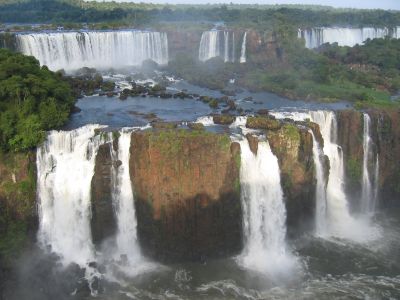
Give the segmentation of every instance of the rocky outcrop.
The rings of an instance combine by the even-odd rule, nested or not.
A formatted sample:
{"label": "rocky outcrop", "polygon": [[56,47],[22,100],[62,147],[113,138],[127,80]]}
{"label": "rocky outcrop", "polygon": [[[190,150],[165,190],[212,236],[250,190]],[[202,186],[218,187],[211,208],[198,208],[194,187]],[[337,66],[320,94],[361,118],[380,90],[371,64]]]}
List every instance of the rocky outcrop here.
{"label": "rocky outcrop", "polygon": [[135,203],[138,224],[137,226],[138,236],[143,253],[160,261],[201,261],[209,258],[229,256],[239,252],[242,246],[242,217],[240,199],[240,183],[239,178],[240,156],[240,146],[236,143],[232,143],[227,135],[214,134],[203,131],[177,130],[161,130],[159,131],[140,131],[132,133],[131,146],[130,171],[135,194]]}
{"label": "rocky outcrop", "polygon": [[337,111],[338,133],[338,145],[341,146],[343,155],[345,170],[345,188],[348,199],[353,207],[357,207],[361,194],[362,164],[363,166],[363,117],[361,112],[354,110]]}
{"label": "rocky outcrop", "polygon": [[280,128],[281,127],[281,123],[277,120],[271,116],[257,116],[255,117],[248,117],[246,123],[246,127],[249,128],[254,129],[258,129],[275,130]]}
{"label": "rocky outcrop", "polygon": [[36,196],[36,157],[34,152],[27,153],[0,153],[0,299],[2,295],[1,292],[7,279],[10,279],[10,270],[12,262],[20,255],[22,251],[34,243],[37,227],[36,208],[35,204]]}
{"label": "rocky outcrop", "polygon": [[281,182],[285,197],[287,212],[287,220],[289,233],[294,231],[312,228],[313,224],[315,205],[315,174],[312,149],[313,145],[312,137],[307,128],[300,128],[292,124],[286,123],[281,128],[274,130],[267,130],[267,137],[273,152],[277,157],[279,162],[281,173]]}
{"label": "rocky outcrop", "polygon": [[177,29],[172,30],[166,30],[168,36],[169,56],[170,59],[174,59],[178,55],[191,55],[195,58],[198,58],[199,46],[202,34],[202,30],[193,30]]}
{"label": "rocky outcrop", "polygon": [[376,145],[379,156],[379,190],[380,206],[400,206],[400,161],[400,110],[386,110],[379,111],[370,111],[369,114],[371,118],[372,126],[372,138]]}
{"label": "rocky outcrop", "polygon": [[112,199],[112,181],[113,163],[111,154],[113,145],[111,143],[100,145],[95,161],[95,169],[91,184],[91,208],[92,214],[91,223],[92,239],[94,243],[98,245],[107,238],[114,236],[116,229],[116,223],[114,209]]}

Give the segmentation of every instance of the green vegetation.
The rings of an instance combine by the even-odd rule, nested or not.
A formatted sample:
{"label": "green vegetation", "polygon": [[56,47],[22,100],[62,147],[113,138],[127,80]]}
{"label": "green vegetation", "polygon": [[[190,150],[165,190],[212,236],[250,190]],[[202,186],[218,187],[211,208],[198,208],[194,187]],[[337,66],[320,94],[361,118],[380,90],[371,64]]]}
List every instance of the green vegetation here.
{"label": "green vegetation", "polygon": [[361,163],[359,159],[351,158],[349,158],[346,165],[347,173],[348,176],[350,180],[353,184],[359,183],[361,179],[362,173],[362,167]]}
{"label": "green vegetation", "polygon": [[343,101],[353,102],[357,108],[373,107],[378,108],[387,108],[399,106],[400,102],[390,98],[400,89],[400,40],[387,38],[368,41],[363,46],[349,47],[340,47],[336,44],[330,45],[325,45],[317,51],[306,49],[303,41],[297,38],[295,28],[283,20],[271,32],[259,32],[275,39],[274,46],[276,54],[249,54],[248,60],[246,64],[223,63],[222,59],[215,58],[203,63],[196,62],[196,58],[192,58],[185,56],[179,56],[169,64],[170,70],[179,76],[199,85],[222,90],[234,73],[238,84],[253,91],[269,91],[293,99],[313,100],[326,102]]}
{"label": "green vegetation", "polygon": [[20,54],[13,53],[7,50],[0,49],[0,149],[4,151],[23,151],[34,147],[45,138],[45,131],[51,129],[60,128],[67,120],[74,103],[74,99],[69,85],[65,82],[60,74],[56,74],[50,71],[45,67],[40,67],[38,61],[32,57],[28,57]]}
{"label": "green vegetation", "polygon": [[0,22],[37,23],[59,23],[68,28],[87,22],[93,23],[99,29],[108,29],[120,26],[138,26],[158,22],[184,22],[223,21],[230,25],[242,26],[257,28],[266,28],[277,24],[282,17],[286,18],[290,24],[297,26],[351,25],[356,26],[365,25],[388,26],[396,26],[400,24],[400,13],[395,11],[342,9],[335,9],[325,6],[291,5],[223,5],[219,4],[211,5],[183,5],[149,4],[134,2],[120,3],[108,1],[60,0],[0,0]]}

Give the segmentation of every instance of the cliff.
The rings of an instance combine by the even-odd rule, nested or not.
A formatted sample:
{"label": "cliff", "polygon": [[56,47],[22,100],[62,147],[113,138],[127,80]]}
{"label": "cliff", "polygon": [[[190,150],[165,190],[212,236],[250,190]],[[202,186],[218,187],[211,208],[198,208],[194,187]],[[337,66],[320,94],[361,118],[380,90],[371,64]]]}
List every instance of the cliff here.
{"label": "cliff", "polygon": [[35,155],[32,151],[27,153],[10,153],[6,154],[0,153],[0,292],[10,272],[8,269],[12,261],[18,257],[22,250],[29,246],[34,239],[37,230],[35,202],[36,198],[36,178]]}
{"label": "cliff", "polygon": [[215,257],[221,257],[235,254],[239,252],[242,246],[242,217],[240,199],[239,167],[240,161],[240,149],[238,143],[232,143],[227,135],[214,134],[201,131],[171,130],[139,131],[132,134],[131,147],[130,170],[135,196],[135,201],[138,223],[138,237],[144,254],[162,261],[203,260]]}
{"label": "cliff", "polygon": [[287,223],[289,231],[295,231],[302,228],[298,226],[304,226],[309,229],[313,228],[314,224],[315,194],[315,173],[312,148],[313,144],[312,137],[307,128],[298,127],[293,124],[284,124],[281,128],[267,131],[267,136],[273,153],[277,156],[281,171],[281,182],[284,193],[287,211]]}

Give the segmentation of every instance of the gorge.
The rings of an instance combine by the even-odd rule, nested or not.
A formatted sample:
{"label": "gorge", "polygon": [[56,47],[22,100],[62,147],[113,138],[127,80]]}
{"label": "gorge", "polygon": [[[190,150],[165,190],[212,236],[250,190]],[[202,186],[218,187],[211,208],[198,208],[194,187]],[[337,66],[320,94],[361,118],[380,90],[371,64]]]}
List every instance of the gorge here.
{"label": "gorge", "polygon": [[[56,15],[54,23],[28,25],[6,24],[0,38],[0,51],[0,300],[93,299],[303,299],[400,299],[400,116],[399,103],[400,73],[398,69],[400,45],[395,25],[400,15],[394,12],[362,11],[357,13],[318,8],[308,11],[293,7],[260,8],[243,6],[178,7],[108,2],[99,4],[76,0],[81,8]],[[98,16],[109,23],[89,23],[88,19]],[[78,23],[57,22],[71,16],[78,18]],[[0,19],[10,7],[0,4]],[[32,2],[33,12],[45,0]],[[45,2],[51,15],[54,3]]]}

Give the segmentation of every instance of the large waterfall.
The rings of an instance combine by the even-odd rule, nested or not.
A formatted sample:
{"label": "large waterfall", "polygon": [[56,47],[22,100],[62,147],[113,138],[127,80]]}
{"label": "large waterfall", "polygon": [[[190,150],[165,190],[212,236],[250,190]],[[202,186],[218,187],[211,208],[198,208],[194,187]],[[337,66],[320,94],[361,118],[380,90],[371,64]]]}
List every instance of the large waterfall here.
{"label": "large waterfall", "polygon": [[66,264],[74,262],[82,266],[94,260],[94,248],[92,242],[90,226],[91,210],[91,181],[94,173],[95,159],[98,148],[102,140],[93,132],[100,126],[88,125],[72,131],[50,131],[46,141],[37,151],[37,192],[39,199],[38,211],[39,215],[39,227],[38,240],[45,248],[49,247],[52,252],[57,253]]}
{"label": "large waterfall", "polygon": [[268,142],[259,142],[258,151],[256,155],[251,151],[247,140],[245,139],[240,141],[241,151],[241,168],[240,175],[241,185],[245,243],[245,247],[243,253],[239,258],[239,263],[248,268],[264,273],[274,274],[286,271],[292,267],[294,262],[287,250],[285,245],[286,227],[286,209],[283,200],[283,193],[280,180],[280,171],[277,158],[272,152]]}
{"label": "large waterfall", "polygon": [[143,259],[139,247],[136,230],[137,222],[129,170],[129,164],[132,129],[122,129],[119,133],[117,151],[111,146],[111,193],[117,226],[117,231],[114,244],[105,243],[97,250],[93,244],[90,225],[91,219],[91,183],[95,168],[95,159],[99,146],[103,143],[112,141],[112,132],[98,134],[94,132],[102,127],[97,125],[88,125],[72,131],[53,131],[49,133],[47,140],[37,151],[39,211],[39,242],[43,247],[60,256],[64,264],[76,263],[90,271],[87,277],[97,273],[89,267],[89,263],[94,261],[107,264],[108,275],[113,274],[115,270],[133,276],[154,266]]}
{"label": "large waterfall", "polygon": [[382,38],[388,36],[395,38],[400,38],[400,27],[390,28],[376,28],[366,27],[362,28],[330,27],[320,27],[322,28],[298,29],[298,38],[304,38],[306,43],[306,48],[316,48],[320,46],[325,43],[337,43],[341,46],[349,46],[351,47],[357,44],[361,44],[368,39]]}
{"label": "large waterfall", "polygon": [[328,156],[330,163],[330,170],[327,187],[327,212],[328,230],[331,235],[342,237],[346,237],[349,232],[349,226],[354,223],[354,221],[350,214],[346,195],[344,189],[344,166],[342,150],[336,141],[337,137],[337,120],[334,112],[330,111],[311,111],[311,120],[319,125],[324,142],[324,154]]}
{"label": "large waterfall", "polygon": [[[370,133],[371,120],[368,114],[364,112],[363,117],[363,159],[362,182],[361,205],[361,211],[366,214],[373,213],[375,209],[376,205],[377,191],[377,182],[379,170],[379,164],[378,155],[375,161],[373,157],[372,144]],[[370,165],[374,165],[375,163],[374,174],[373,178],[371,178],[370,173]]]}
{"label": "large waterfall", "polygon": [[116,210],[118,231],[116,239],[117,247],[117,258],[121,255],[125,255],[131,264],[138,261],[141,257],[138,244],[136,230],[137,223],[134,205],[134,200],[130,177],[129,168],[130,149],[131,141],[131,131],[123,129],[120,133],[118,140],[118,150],[113,152],[114,171],[112,181],[112,194],[114,206]]}
{"label": "large waterfall", "polygon": [[118,68],[141,65],[143,61],[150,59],[161,65],[168,64],[168,41],[166,33],[129,30],[122,31],[98,31],[76,32],[63,32],[41,33],[17,34],[17,41],[18,48],[22,53],[36,57],[42,65],[46,65],[52,70],[56,70],[63,69],[67,71],[72,71],[84,67],[90,67],[99,69]]}
{"label": "large waterfall", "polygon": [[316,174],[316,211],[315,215],[316,221],[316,231],[317,235],[321,235],[321,236],[325,235],[327,230],[326,225],[327,212],[326,193],[326,182],[324,174],[324,169],[321,158],[323,154],[312,130],[309,130],[312,136],[313,142],[313,156]]}
{"label": "large waterfall", "polygon": [[247,32],[245,32],[243,38],[241,49],[240,63],[246,63],[246,54],[247,38]]}
{"label": "large waterfall", "polygon": [[212,58],[216,57],[220,57],[224,59],[224,62],[235,62],[235,33],[231,31],[213,30],[203,32],[200,43],[199,52],[199,61],[206,61]]}

